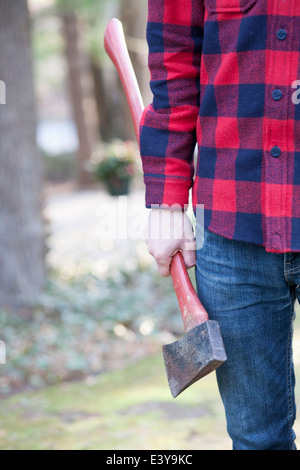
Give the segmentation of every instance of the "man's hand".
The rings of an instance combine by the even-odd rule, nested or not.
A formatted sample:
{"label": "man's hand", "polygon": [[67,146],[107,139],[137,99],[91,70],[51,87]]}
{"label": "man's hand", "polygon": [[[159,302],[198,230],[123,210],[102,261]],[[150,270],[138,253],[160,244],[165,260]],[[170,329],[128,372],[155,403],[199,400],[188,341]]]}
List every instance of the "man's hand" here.
{"label": "man's hand", "polygon": [[145,235],[149,253],[155,258],[159,271],[162,276],[169,276],[172,258],[178,251],[182,251],[183,256],[187,269],[196,265],[196,242],[191,221],[187,215],[179,210],[157,209],[152,209],[149,217]]}

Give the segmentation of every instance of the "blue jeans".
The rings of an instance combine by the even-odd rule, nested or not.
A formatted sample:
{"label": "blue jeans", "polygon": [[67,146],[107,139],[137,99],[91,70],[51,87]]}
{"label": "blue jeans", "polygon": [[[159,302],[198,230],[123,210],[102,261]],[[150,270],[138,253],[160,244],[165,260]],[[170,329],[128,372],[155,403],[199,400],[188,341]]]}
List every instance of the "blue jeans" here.
{"label": "blue jeans", "polygon": [[228,240],[204,229],[204,246],[197,251],[196,275],[198,294],[211,319],[219,321],[228,360],[217,371],[218,385],[225,409],[228,431],[233,443],[233,450],[296,450],[293,426],[296,414],[296,409],[294,393],[295,381],[292,353],[292,341],[295,300],[300,301],[300,253],[275,254],[266,252],[263,247],[247,243]]}

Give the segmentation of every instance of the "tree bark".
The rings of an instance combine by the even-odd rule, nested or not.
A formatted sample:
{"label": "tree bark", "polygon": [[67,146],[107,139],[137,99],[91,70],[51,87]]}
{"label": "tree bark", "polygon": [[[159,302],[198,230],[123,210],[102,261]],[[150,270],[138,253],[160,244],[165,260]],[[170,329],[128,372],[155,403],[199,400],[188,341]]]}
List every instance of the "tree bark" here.
{"label": "tree bark", "polygon": [[[133,67],[135,72],[143,100],[146,106],[151,102],[151,96],[149,84],[150,76],[148,66],[148,49],[146,41],[147,9],[145,7],[145,3],[138,0],[121,0],[120,16],[124,27],[125,37]],[[126,122],[129,124],[127,130],[128,134],[130,133],[132,139],[135,139],[135,135],[130,116],[129,107],[127,107],[125,111],[127,115]]]}
{"label": "tree bark", "polygon": [[89,183],[91,178],[86,169],[86,164],[91,154],[91,147],[88,130],[86,123],[83,102],[82,75],[81,61],[78,40],[78,29],[76,13],[70,12],[62,14],[62,21],[66,47],[66,55],[69,73],[69,81],[71,104],[72,102],[73,115],[77,130],[79,145],[78,157],[77,176],[79,185],[84,185]]}
{"label": "tree bark", "polygon": [[[130,116],[127,112],[128,105],[125,98],[123,89],[121,85],[115,69],[111,67],[107,70],[100,64],[95,62],[91,57],[91,70],[94,81],[94,91],[99,123],[99,138],[105,142],[109,142],[115,139],[119,139],[126,140],[130,138],[134,138],[134,132]],[[123,116],[127,116],[129,121],[129,126],[127,121]],[[131,124],[130,131],[128,133],[128,128]]]}
{"label": "tree bark", "polygon": [[36,142],[36,122],[30,37],[30,24],[27,4],[26,0],[0,0],[0,79],[6,84],[6,104],[0,105],[0,268],[0,307],[6,306],[14,307],[32,302],[41,291],[45,277],[44,254],[44,236],[42,218],[42,174],[41,161]]}
{"label": "tree bark", "polygon": [[148,65],[148,48],[146,40],[147,12],[147,8],[145,8],[145,3],[140,0],[121,0],[121,19],[123,23],[129,52],[139,85],[143,99],[145,104],[149,104],[152,100],[152,94],[149,86],[150,76]]}

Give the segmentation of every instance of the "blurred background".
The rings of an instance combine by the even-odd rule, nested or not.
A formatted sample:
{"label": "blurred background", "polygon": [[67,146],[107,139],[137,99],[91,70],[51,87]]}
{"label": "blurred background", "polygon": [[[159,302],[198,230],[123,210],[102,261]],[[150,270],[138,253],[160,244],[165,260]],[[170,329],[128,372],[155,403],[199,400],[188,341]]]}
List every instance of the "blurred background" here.
{"label": "blurred background", "polygon": [[[146,37],[147,0],[0,0],[0,81],[5,84],[5,100],[1,96],[0,117],[0,339],[6,346],[6,365],[0,366],[0,449],[231,449],[226,433],[223,410],[216,387],[214,374],[205,378],[174,401],[170,396],[161,353],[161,346],[183,335],[182,321],[170,278],[160,278],[141,235],[148,214],[144,206],[144,189],[140,161],[128,107],[116,71],[105,53],[103,43],[104,30],[109,20],[115,16],[122,21],[130,54],[145,104],[151,102]],[[298,375],[300,360],[300,329],[298,320],[295,331],[295,359]]]}

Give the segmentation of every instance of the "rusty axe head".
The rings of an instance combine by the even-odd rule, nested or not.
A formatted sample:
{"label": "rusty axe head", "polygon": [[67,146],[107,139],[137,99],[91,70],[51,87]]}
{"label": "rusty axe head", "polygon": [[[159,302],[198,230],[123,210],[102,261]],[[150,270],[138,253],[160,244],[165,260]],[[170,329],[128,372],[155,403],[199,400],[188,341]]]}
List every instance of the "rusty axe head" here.
{"label": "rusty axe head", "polygon": [[163,347],[163,352],[166,370],[170,389],[173,397],[176,397],[188,387],[217,368],[226,361],[226,356],[222,339],[218,322],[210,320],[202,323],[188,331],[184,337],[170,344]]}
{"label": "rusty axe head", "polygon": [[208,314],[199,299],[193,287],[186,269],[182,254],[178,253],[174,256],[171,268],[171,273],[175,291],[177,296],[186,333],[184,337],[171,344],[163,346],[163,352],[166,370],[170,389],[173,397],[175,398],[188,387],[223,364],[227,359],[223,342],[218,322],[209,319]]}

